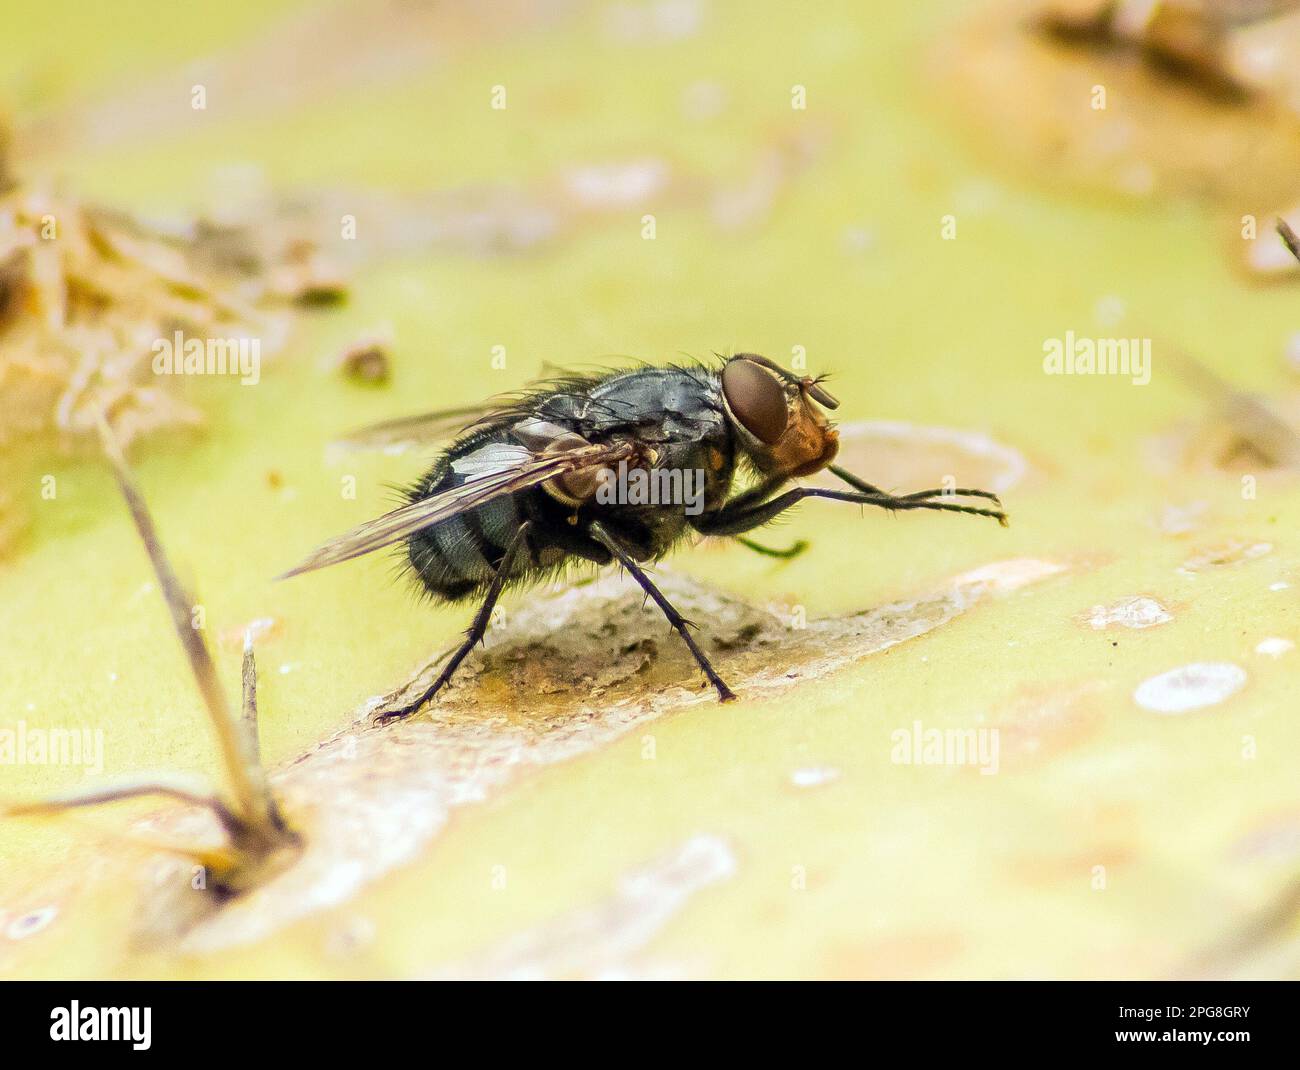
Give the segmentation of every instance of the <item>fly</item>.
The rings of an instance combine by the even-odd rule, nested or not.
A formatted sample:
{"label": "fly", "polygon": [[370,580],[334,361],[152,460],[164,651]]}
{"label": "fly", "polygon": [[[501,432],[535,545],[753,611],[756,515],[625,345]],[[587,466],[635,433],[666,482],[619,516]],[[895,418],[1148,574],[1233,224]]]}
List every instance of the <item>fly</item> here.
{"label": "fly", "polygon": [[[384,713],[385,720],[408,716],[434,697],[485,633],[495,605],[506,586],[532,586],[576,561],[621,565],[658,606],[689,649],[722,702],[736,697],[695,641],[688,623],[655,585],[641,565],[658,560],[687,535],[732,537],[759,553],[790,558],[806,547],[802,542],[780,551],[744,537],[807,498],[822,498],[895,510],[927,509],[991,517],[1007,524],[997,495],[977,489],[925,490],[896,497],[835,464],[839,436],[824,413],[839,406],[816,378],[796,375],[761,355],[745,353],[715,365],[672,366],[552,380],[506,402],[434,413],[381,424],[351,439],[353,444],[389,445],[460,434],[424,477],[407,491],[407,504],[323,545],[285,577],[335,564],[402,542],[408,567],[425,591],[440,602],[481,601],[466,637],[427,690],[407,706]],[[849,491],[786,485],[824,469],[838,477]],[[632,478],[668,491],[649,497],[632,493]],[[994,507],[958,503],[953,497],[985,499]],[[689,502],[671,493],[691,487]]]}

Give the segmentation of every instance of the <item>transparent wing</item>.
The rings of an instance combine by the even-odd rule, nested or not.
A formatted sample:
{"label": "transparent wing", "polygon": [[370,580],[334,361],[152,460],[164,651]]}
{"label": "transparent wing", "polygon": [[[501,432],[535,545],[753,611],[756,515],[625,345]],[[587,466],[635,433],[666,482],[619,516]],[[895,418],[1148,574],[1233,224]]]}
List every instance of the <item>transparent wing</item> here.
{"label": "transparent wing", "polygon": [[533,486],[567,473],[606,466],[634,456],[637,448],[627,441],[606,444],[584,445],[548,454],[536,454],[523,449],[510,448],[500,451],[501,467],[485,469],[476,467],[466,483],[398,508],[322,545],[297,566],[282,575],[281,579],[351,559],[395,543],[424,528],[508,494]]}
{"label": "transparent wing", "polygon": [[478,404],[446,409],[385,421],[356,430],[332,442],[330,447],[346,450],[377,450],[397,454],[416,447],[434,444],[454,436],[471,424],[489,414],[498,406],[489,401]]}
{"label": "transparent wing", "polygon": [[[517,400],[517,396],[502,394],[477,403],[392,419],[357,429],[331,442],[330,449],[343,451],[377,450],[392,454],[400,454],[419,447],[433,445],[454,437],[471,425],[493,414],[510,408]],[[545,360],[541,369],[541,376],[530,381],[530,386],[543,386],[550,378],[577,374],[570,370]]]}

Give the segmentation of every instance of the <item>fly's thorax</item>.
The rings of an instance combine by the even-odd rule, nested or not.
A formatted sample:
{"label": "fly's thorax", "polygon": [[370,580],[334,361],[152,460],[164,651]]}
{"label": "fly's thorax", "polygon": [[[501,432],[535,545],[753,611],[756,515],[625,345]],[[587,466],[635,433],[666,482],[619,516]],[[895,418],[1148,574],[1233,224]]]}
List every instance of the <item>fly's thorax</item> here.
{"label": "fly's thorax", "polygon": [[571,398],[563,413],[551,405],[513,425],[512,439],[538,455],[557,455],[598,442],[622,442],[634,448],[632,457],[607,469],[580,469],[558,475],[543,484],[543,490],[561,504],[578,509],[585,505],[674,506],[689,517],[723,500],[730,483],[733,450],[719,401],[717,378],[701,368],[648,368],[617,375],[594,386],[587,397]]}
{"label": "fly's thorax", "polygon": [[698,444],[693,452],[690,463],[704,474],[704,510],[710,511],[721,506],[730,494],[735,472],[735,459],[733,442],[727,437],[720,435]]}
{"label": "fly's thorax", "polygon": [[645,430],[658,439],[691,440],[709,434],[719,421],[716,376],[702,368],[646,368],[617,375],[599,384],[591,390],[590,401],[584,420],[601,433],[616,428]]}

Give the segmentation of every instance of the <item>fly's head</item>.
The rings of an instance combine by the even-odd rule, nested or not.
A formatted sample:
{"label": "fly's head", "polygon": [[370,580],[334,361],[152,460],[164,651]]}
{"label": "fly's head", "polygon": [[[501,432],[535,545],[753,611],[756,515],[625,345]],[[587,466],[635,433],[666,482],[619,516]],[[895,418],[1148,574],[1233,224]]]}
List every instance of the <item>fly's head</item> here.
{"label": "fly's head", "polygon": [[811,475],[831,464],[838,450],[838,435],[822,410],[838,408],[838,402],[811,377],[800,377],[758,354],[739,354],[731,358],[721,371],[722,395],[728,419],[740,443],[758,469],[767,474],[779,473],[792,477]]}

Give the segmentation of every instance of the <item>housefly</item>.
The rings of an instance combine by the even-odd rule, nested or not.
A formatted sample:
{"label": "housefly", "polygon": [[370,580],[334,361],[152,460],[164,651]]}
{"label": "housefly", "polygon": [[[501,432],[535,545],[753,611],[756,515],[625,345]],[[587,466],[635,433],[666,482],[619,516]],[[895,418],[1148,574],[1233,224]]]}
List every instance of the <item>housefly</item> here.
{"label": "housefly", "polygon": [[[790,557],[804,546],[773,550],[744,537],[806,498],[823,498],[893,510],[937,510],[991,517],[1007,523],[996,494],[976,489],[924,490],[896,497],[834,464],[838,435],[824,413],[839,406],[817,378],[796,375],[761,355],[745,353],[708,365],[667,366],[555,379],[510,399],[380,424],[352,441],[374,445],[435,438],[457,427],[461,432],[425,476],[406,492],[406,504],[321,546],[286,577],[337,563],[401,542],[407,565],[425,591],[440,602],[481,601],[465,639],[423,695],[384,718],[403,717],[418,710],[444,686],[486,630],[494,606],[505,587],[533,585],[575,561],[621,565],[659,606],[724,702],[736,697],[696,642],[685,620],[642,569],[689,535],[734,537],[759,553]],[[826,469],[850,490],[786,485]],[[993,507],[960,503],[955,497],[986,499]]]}

